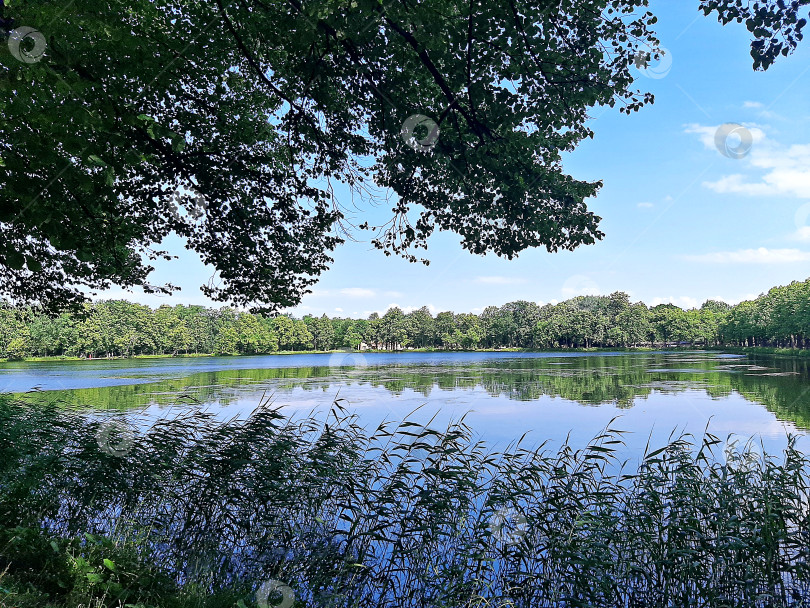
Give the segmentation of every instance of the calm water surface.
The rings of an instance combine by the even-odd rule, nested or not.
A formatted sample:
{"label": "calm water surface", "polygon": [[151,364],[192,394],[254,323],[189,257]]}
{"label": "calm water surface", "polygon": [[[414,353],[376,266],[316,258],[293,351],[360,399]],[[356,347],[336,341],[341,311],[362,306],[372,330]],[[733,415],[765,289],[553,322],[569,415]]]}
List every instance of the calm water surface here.
{"label": "calm water surface", "polygon": [[193,403],[229,418],[248,415],[266,394],[289,415],[323,414],[337,398],[371,430],[383,420],[413,419],[438,428],[463,417],[480,437],[501,448],[528,433],[527,440],[535,445],[547,440],[551,449],[566,439],[579,448],[618,416],[613,427],[627,431],[625,453],[629,458],[640,454],[648,440],[659,446],[674,431],[702,435],[705,428],[718,436],[761,437],[767,451],[779,451],[788,433],[802,434],[799,446],[810,452],[810,369],[806,360],[785,357],[749,356],[697,351],[693,352],[625,353],[354,353],[61,362],[8,363],[0,366],[0,392],[31,392],[28,398],[54,399],[107,411],[137,412],[144,419],[168,415],[179,405]]}

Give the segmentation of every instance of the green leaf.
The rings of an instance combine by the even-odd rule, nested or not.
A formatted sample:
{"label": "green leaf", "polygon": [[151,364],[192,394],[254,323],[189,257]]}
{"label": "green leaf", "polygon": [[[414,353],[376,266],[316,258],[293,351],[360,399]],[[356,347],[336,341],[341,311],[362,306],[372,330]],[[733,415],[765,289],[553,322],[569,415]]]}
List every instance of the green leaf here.
{"label": "green leaf", "polygon": [[109,559],[105,558],[104,557],[103,562],[104,566],[110,570],[113,571],[115,570],[115,566],[114,562]]}
{"label": "green leaf", "polygon": [[24,259],[23,255],[15,251],[11,251],[6,253],[6,264],[11,268],[15,270],[22,270],[24,263]]}
{"label": "green leaf", "polygon": [[31,272],[40,272],[42,269],[42,264],[36,259],[30,256],[26,256],[26,264],[28,268]]}
{"label": "green leaf", "polygon": [[101,167],[106,167],[107,163],[100,158],[99,156],[95,155],[91,155],[87,158],[93,165]]}
{"label": "green leaf", "polygon": [[79,249],[81,250],[76,251],[75,255],[78,260],[84,262],[89,262],[93,257],[89,251]]}

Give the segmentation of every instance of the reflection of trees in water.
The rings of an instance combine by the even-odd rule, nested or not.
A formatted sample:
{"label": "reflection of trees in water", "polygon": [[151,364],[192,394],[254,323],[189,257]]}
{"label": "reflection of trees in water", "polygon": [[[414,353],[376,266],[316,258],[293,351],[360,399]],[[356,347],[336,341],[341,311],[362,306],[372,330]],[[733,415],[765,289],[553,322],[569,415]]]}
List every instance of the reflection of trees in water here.
{"label": "reflection of trees in water", "polygon": [[[780,419],[789,420],[803,428],[810,428],[810,361],[791,359],[758,358],[753,364],[774,368],[773,371],[748,374],[741,374],[735,377],[735,390],[748,399],[763,404]],[[787,375],[765,375],[773,373]]]}
{"label": "reflection of trees in water", "polygon": [[358,388],[364,385],[384,389],[395,397],[409,390],[428,398],[437,391],[472,390],[482,389],[490,396],[526,401],[549,397],[561,398],[585,405],[613,405],[630,408],[636,398],[646,397],[654,392],[675,395],[691,390],[703,390],[710,398],[721,399],[737,392],[749,400],[764,405],[781,419],[791,420],[801,427],[810,428],[810,371],[807,360],[766,357],[726,360],[704,355],[651,354],[647,355],[573,357],[561,361],[550,358],[514,358],[477,364],[437,366],[392,366],[360,368],[311,367],[263,369],[229,369],[166,379],[155,383],[48,392],[47,396],[78,405],[88,404],[118,409],[152,405],[168,406],[183,402],[216,403],[226,406],[265,390],[278,404],[284,404],[286,395],[296,389],[324,393],[327,404],[343,384]]}

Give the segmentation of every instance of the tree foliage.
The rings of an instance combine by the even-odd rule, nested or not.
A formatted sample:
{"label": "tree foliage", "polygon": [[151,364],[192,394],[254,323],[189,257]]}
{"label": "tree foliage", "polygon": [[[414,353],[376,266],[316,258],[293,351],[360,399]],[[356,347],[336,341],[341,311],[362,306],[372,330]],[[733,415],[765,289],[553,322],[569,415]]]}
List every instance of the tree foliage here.
{"label": "tree foliage", "polygon": [[810,4],[810,0],[758,0],[753,2],[738,0],[702,0],[700,7],[706,16],[716,12],[719,21],[724,25],[732,22],[743,23],[754,38],[751,45],[751,52],[754,70],[767,70],[779,55],[786,56],[793,52],[803,37],[802,31],[808,20],[802,16],[802,11]]}
{"label": "tree foliage", "polygon": [[225,308],[214,310],[196,306],[162,306],[156,309],[119,300],[85,304],[81,315],[66,313],[53,317],[34,307],[0,306],[0,356],[12,358],[61,355],[78,356],[129,356],[143,354],[256,354],[290,351],[372,348],[390,350],[410,348],[444,349],[511,348],[543,349],[556,348],[625,347],[666,344],[810,347],[810,279],[773,289],[758,298],[735,306],[709,299],[699,308],[686,310],[671,304],[648,305],[631,302],[627,294],[619,291],[608,296],[579,296],[552,306],[523,301],[488,307],[479,315],[446,311],[433,315],[426,306],[407,313],[394,306],[381,316],[374,312],[367,320],[306,316],[299,320],[285,314],[273,317]]}
{"label": "tree foliage", "polygon": [[[328,266],[348,219],[345,205],[334,197],[334,182],[349,184],[354,194],[393,198],[391,222],[373,228],[375,246],[414,261],[434,230],[453,230],[468,251],[514,257],[527,248],[570,249],[602,239],[598,218],[585,207],[602,183],[578,180],[563,170],[560,155],[594,134],[586,124],[591,107],[618,104],[627,114],[652,101],[651,95],[635,89],[630,68],[639,52],[655,52],[659,44],[651,29],[656,20],[644,0],[567,0],[553,4],[511,0],[504,2],[336,0],[211,2],[193,0],[75,1],[18,0],[3,7],[2,26],[14,51],[0,57],[0,294],[18,303],[37,303],[53,310],[83,302],[88,290],[140,286],[148,292],[172,292],[174,286],[148,284],[152,261],[168,255],[158,247],[173,232],[217,272],[202,291],[215,300],[271,311],[295,305]],[[766,68],[777,54],[789,52],[801,37],[800,2],[759,2],[747,8],[740,2],[705,0],[702,8],[724,20],[745,20],[757,39],[758,67]]]}
{"label": "tree foliage", "polygon": [[[562,170],[559,154],[592,134],[585,123],[589,107],[621,101],[628,113],[652,98],[631,90],[630,64],[638,45],[655,45],[649,12],[634,14],[638,1],[567,2],[553,10],[533,3],[480,4],[443,0],[417,4],[319,1],[302,3],[158,1],[92,3],[78,0],[67,7],[57,2],[18,2],[5,10],[5,17],[43,31],[48,48],[39,61],[24,63],[9,55],[3,57],[2,145],[0,175],[1,291],[13,299],[56,307],[85,299],[78,287],[143,286],[149,291],[172,291],[172,285],[149,286],[150,261],[166,254],[153,248],[173,231],[218,272],[218,281],[202,287],[215,300],[274,309],[294,305],[331,260],[328,254],[340,241],[335,225],[344,215],[331,190],[335,179],[362,191],[380,185],[397,195],[393,221],[374,241],[380,248],[416,259],[409,250],[423,245],[435,229],[456,231],[469,251],[513,256],[528,247],[572,248],[601,238],[597,219],[584,205],[600,185],[576,180]],[[434,119],[441,133],[434,151],[413,150],[401,136],[404,122],[417,113]]]}

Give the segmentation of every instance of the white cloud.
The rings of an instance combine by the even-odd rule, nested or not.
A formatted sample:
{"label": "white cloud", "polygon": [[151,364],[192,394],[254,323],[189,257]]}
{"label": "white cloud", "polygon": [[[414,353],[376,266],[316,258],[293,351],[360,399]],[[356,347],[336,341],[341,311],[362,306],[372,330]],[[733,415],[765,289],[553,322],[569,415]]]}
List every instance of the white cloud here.
{"label": "white cloud", "polygon": [[373,311],[364,311],[364,317],[368,317],[372,312],[376,312],[381,317],[389,310],[396,307],[402,310],[406,314],[413,312],[425,306],[427,307],[431,314],[435,316],[440,311],[432,304],[413,306],[404,306],[394,302],[383,308]]}
{"label": "white cloud", "polygon": [[[750,153],[738,161],[746,170],[746,174],[736,173],[725,175],[717,180],[703,182],[703,186],[719,193],[726,193],[765,197],[782,196],[801,198],[810,198],[810,144],[797,144],[786,146],[769,139],[761,128],[751,123],[744,124],[753,137]],[[685,132],[697,134],[706,148],[715,149],[715,133],[718,127],[691,124],[686,127]]]}
{"label": "white cloud", "polygon": [[655,204],[648,202],[641,202],[637,204],[637,207],[642,209],[653,208]]}
{"label": "white cloud", "polygon": [[582,295],[601,295],[601,290],[597,283],[589,277],[584,275],[574,275],[566,280],[561,289],[561,293],[566,299]]}
{"label": "white cloud", "polygon": [[338,307],[334,309],[334,311],[340,313],[344,312],[342,308],[340,308]]}
{"label": "white cloud", "polygon": [[748,196],[770,196],[774,194],[772,187],[765,183],[748,182],[743,174],[731,174],[723,177],[713,182],[708,181],[704,181],[702,185],[718,193],[724,194],[727,193],[742,194]]}
{"label": "white cloud", "polygon": [[517,277],[491,276],[479,276],[475,278],[475,282],[477,283],[493,285],[506,285],[521,284],[526,282],[526,279]]}
{"label": "white cloud", "polygon": [[784,264],[810,261],[810,253],[796,249],[768,249],[762,247],[755,249],[746,249],[734,251],[716,252],[704,254],[682,256],[685,260],[694,262],[726,264]]}
{"label": "white cloud", "polygon": [[355,287],[349,288],[344,288],[340,290],[340,294],[350,297],[366,298],[370,297],[374,297],[377,293],[372,289],[363,288]]}
{"label": "white cloud", "polygon": [[650,306],[655,306],[661,304],[674,304],[684,309],[697,308],[708,300],[724,302],[730,305],[735,305],[743,301],[756,299],[759,294],[747,294],[740,296],[731,298],[723,296],[717,295],[699,299],[688,296],[682,296],[656,297],[651,300]]}
{"label": "white cloud", "polygon": [[802,226],[790,236],[791,240],[806,242],[810,242],[810,226]]}
{"label": "white cloud", "polygon": [[761,117],[770,119],[777,118],[781,118],[778,114],[771,111],[767,110],[763,103],[754,101],[745,101],[742,106],[743,109],[756,110],[758,115]]}
{"label": "white cloud", "polygon": [[727,298],[715,297],[710,299],[716,300],[723,301],[731,305],[736,305],[743,301],[747,301],[754,300],[762,294],[749,293],[735,298]]}
{"label": "white cloud", "polygon": [[[408,314],[421,308],[422,308],[423,304],[418,306],[400,306],[404,313]],[[427,307],[431,314],[435,316],[439,311],[435,305],[431,304],[426,304]]]}
{"label": "white cloud", "polygon": [[[718,129],[721,125],[702,125],[695,123],[686,124],[685,132],[698,135],[700,140],[704,145],[708,149],[716,150],[715,143],[715,136]],[[758,145],[763,143],[767,139],[765,133],[762,128],[754,123],[741,123],[751,135],[752,139],[752,144],[751,153],[749,157],[753,155]]]}
{"label": "white cloud", "polygon": [[328,290],[318,289],[316,288],[311,290],[309,297],[324,297],[332,295],[330,291]]}
{"label": "white cloud", "polygon": [[656,306],[662,304],[673,304],[684,309],[690,309],[698,307],[700,303],[697,299],[687,296],[678,296],[676,297],[670,296],[668,297],[658,297],[654,298],[649,306]]}
{"label": "white cloud", "polygon": [[217,308],[225,305],[224,303],[214,302],[202,295],[185,295],[179,291],[169,295],[155,293],[149,294],[145,293],[139,286],[130,290],[117,288],[99,291],[93,296],[89,291],[83,290],[92,301],[111,300],[124,300],[153,307],[159,307],[163,305],[175,306],[180,305],[198,305]]}

